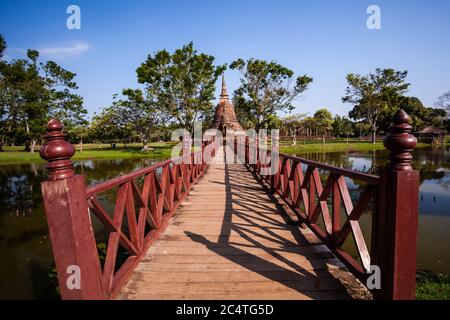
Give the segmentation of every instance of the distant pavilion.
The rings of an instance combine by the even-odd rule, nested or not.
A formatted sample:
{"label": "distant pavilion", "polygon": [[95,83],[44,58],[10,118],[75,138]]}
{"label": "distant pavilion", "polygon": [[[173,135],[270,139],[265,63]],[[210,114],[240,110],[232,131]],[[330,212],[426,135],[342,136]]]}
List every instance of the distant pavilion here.
{"label": "distant pavilion", "polygon": [[442,129],[437,128],[430,126],[428,126],[423,129],[414,133],[414,134],[417,138],[419,142],[430,143],[434,143],[438,141],[440,143],[444,144],[445,138],[446,133],[447,135],[447,131]]}

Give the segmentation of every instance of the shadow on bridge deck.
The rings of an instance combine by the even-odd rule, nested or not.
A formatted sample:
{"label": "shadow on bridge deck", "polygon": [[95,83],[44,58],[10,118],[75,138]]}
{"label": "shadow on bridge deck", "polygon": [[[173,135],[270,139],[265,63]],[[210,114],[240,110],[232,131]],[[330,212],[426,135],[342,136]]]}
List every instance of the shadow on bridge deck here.
{"label": "shadow on bridge deck", "polygon": [[[170,225],[161,237],[155,242],[119,294],[117,299],[337,299],[366,298],[367,294],[361,285],[317,238],[307,229],[300,229],[296,220],[290,216],[265,187],[243,164],[216,164],[211,167],[173,218]],[[223,157],[223,152],[219,152],[217,157]]]}

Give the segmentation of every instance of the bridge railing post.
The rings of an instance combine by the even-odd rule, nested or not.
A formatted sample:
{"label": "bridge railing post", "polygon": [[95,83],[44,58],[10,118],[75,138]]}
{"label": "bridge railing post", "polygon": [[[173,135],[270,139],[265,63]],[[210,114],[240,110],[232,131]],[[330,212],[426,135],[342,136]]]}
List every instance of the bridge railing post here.
{"label": "bridge railing post", "polygon": [[416,246],[417,240],[418,218],[419,172],[413,169],[411,165],[412,159],[411,153],[417,144],[416,138],[410,134],[412,128],[410,124],[411,120],[404,110],[400,110],[394,117],[394,121],[390,128],[390,133],[384,140],[385,147],[390,151],[389,162],[381,176],[382,180],[376,214],[374,221],[375,225],[373,263],[379,267],[381,272],[381,290],[374,290],[374,299],[410,300],[415,298],[416,268]]}
{"label": "bridge railing post", "polygon": [[40,156],[48,162],[47,168],[49,172],[48,180],[41,183],[42,194],[54,259],[56,266],[61,297],[65,299],[101,299],[105,298],[101,285],[101,272],[97,249],[89,213],[86,191],[85,176],[75,175],[71,158],[75,152],[74,147],[66,140],[66,136],[62,131],[63,125],[57,120],[50,120],[47,125],[46,143],[41,147]]}

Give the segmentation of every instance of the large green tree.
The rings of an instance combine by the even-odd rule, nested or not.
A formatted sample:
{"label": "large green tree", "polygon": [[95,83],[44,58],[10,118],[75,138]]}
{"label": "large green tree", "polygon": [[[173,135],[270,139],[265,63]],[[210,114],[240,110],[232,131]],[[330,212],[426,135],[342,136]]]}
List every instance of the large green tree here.
{"label": "large green tree", "polygon": [[0,33],[0,151],[2,151],[5,143],[5,139],[7,138],[8,134],[11,130],[11,113],[8,108],[11,106],[7,103],[9,94],[3,74],[7,63],[3,60],[4,52],[7,49],[6,42]]}
{"label": "large green tree", "polygon": [[346,117],[337,115],[336,114],[333,120],[332,128],[333,136],[338,137],[346,137],[348,144],[348,137],[354,134],[354,129],[352,121]]}
{"label": "large green tree", "polygon": [[123,128],[127,127],[137,135],[145,147],[153,136],[159,129],[162,124],[167,122],[168,118],[167,114],[164,109],[159,109],[155,103],[150,99],[146,98],[142,90],[138,89],[125,89],[122,93],[125,98],[113,102],[112,108],[114,109],[117,125]]}
{"label": "large green tree", "polygon": [[2,59],[4,55],[4,51],[6,50],[7,46],[6,47],[6,42],[3,36],[0,33],[0,59]]}
{"label": "large green tree", "polygon": [[354,105],[353,109],[349,113],[350,118],[357,120],[362,120],[367,122],[371,126],[372,139],[372,143],[374,143],[379,126],[383,116],[389,113],[390,110],[394,110],[398,103],[399,98],[408,90],[409,84],[405,81],[407,76],[407,71],[396,71],[392,69],[379,69],[374,72],[367,75],[351,74],[347,75],[348,86],[346,89],[346,95],[342,98],[343,102],[350,103]]}
{"label": "large green tree", "polygon": [[88,137],[90,141],[98,143],[111,143],[120,141],[125,139],[129,137],[132,133],[132,132],[129,126],[121,121],[121,117],[116,108],[112,107],[107,107],[102,109],[100,113],[94,115],[88,129]]}
{"label": "large green tree", "polygon": [[317,127],[315,121],[315,120],[313,117],[309,116],[302,121],[302,126],[304,133],[307,137],[311,137],[311,136],[315,135],[315,134]]}
{"label": "large green tree", "polygon": [[246,60],[238,59],[230,64],[230,69],[241,71],[241,85],[235,92],[234,100],[236,109],[246,114],[246,118],[251,120],[256,130],[267,127],[272,116],[279,111],[290,111],[294,109],[293,103],[308,87],[313,80],[310,76],[305,75],[294,78],[294,72],[291,70],[275,62],[268,62],[263,60],[253,59]]}
{"label": "large green tree", "polygon": [[326,141],[325,139],[326,135],[332,130],[333,118],[331,112],[324,108],[316,111],[313,118],[316,126],[317,126],[317,132],[321,134],[322,136],[322,141],[324,145]]}
{"label": "large green tree", "polygon": [[303,128],[303,122],[306,117],[306,114],[294,114],[282,118],[281,120],[280,133],[282,136],[290,136],[294,137],[299,134],[299,133]]}
{"label": "large green tree", "polygon": [[398,109],[401,108],[405,110],[412,119],[413,130],[420,130],[427,126],[432,126],[438,128],[443,128],[445,119],[447,114],[445,110],[440,108],[425,107],[419,99],[415,97],[401,97],[398,105]]}
{"label": "large green tree", "polygon": [[138,82],[144,85],[146,93],[146,98],[149,104],[154,106],[171,117],[183,128],[192,133],[195,122],[211,118],[210,114],[213,109],[212,102],[214,98],[215,86],[218,77],[224,70],[225,66],[215,66],[213,56],[202,53],[198,53],[192,42],[170,54],[167,50],[162,50],[148,56],[145,62],[140,65],[137,69]]}
{"label": "large green tree", "polygon": [[[83,98],[74,92],[78,88],[74,79],[76,75],[52,61],[39,62],[39,52],[35,50],[28,50],[26,58],[7,61],[2,60],[0,64],[0,116],[1,144],[5,143],[7,138],[14,142],[25,143],[26,150],[33,152],[37,143],[41,141],[45,130],[45,125],[49,118],[58,118],[63,122],[67,129],[85,123],[84,117],[87,112],[83,107]],[[2,39],[0,47],[4,49],[6,45]]]}

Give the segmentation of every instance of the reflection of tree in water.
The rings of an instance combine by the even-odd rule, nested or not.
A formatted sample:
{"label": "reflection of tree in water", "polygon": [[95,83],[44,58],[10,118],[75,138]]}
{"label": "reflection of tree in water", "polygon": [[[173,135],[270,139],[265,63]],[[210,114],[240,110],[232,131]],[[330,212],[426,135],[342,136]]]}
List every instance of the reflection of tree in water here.
{"label": "reflection of tree in water", "polygon": [[426,148],[428,149],[418,149],[414,151],[413,158],[413,167],[420,170],[420,181],[421,183],[426,180],[437,180],[440,185],[449,186],[448,171],[444,169],[450,169],[450,149],[437,149],[433,150]]}
{"label": "reflection of tree in water", "polygon": [[[27,170],[23,170],[25,166],[21,165],[19,166],[2,166],[0,173],[0,204],[3,208],[2,211],[19,216],[26,216],[31,215],[35,202],[36,201],[41,202],[40,195],[39,183],[44,178],[41,170],[36,165],[26,166]],[[37,190],[35,190],[35,186],[37,186]]]}
{"label": "reflection of tree in water", "polygon": [[439,166],[434,165],[430,164],[425,164],[427,165],[422,165],[420,168],[420,183],[421,183],[426,180],[440,180],[439,182],[440,186],[445,180],[441,180],[446,176],[446,172],[441,170],[438,171],[439,167]]}
{"label": "reflection of tree in water", "polygon": [[[33,164],[24,165],[6,165],[0,167],[0,204],[2,213],[14,214],[18,216],[27,216],[32,214],[34,207],[42,205],[42,197],[40,191],[40,183],[45,180],[47,175],[45,167],[45,164]],[[129,173],[140,168],[154,164],[158,160],[150,159],[144,159],[140,160],[117,160],[95,161],[84,161],[75,163],[75,169],[77,174],[86,174],[87,184],[91,185]],[[114,201],[115,192],[108,192],[101,196],[110,201]],[[136,180],[138,186],[142,181]]]}
{"label": "reflection of tree in water", "polygon": [[[377,175],[381,175],[381,172],[388,162],[388,156],[389,154],[387,150],[376,150],[378,151],[360,152],[346,152],[322,154],[303,154],[301,157],[346,169],[354,170]],[[431,148],[420,148],[413,151],[413,167],[420,171],[420,184],[427,180],[446,188],[450,190],[450,149],[431,150]],[[346,178],[347,185],[353,204],[356,205],[362,191],[368,185],[364,182]],[[370,215],[373,211],[373,201],[371,201],[364,212],[363,216]],[[328,177],[328,172],[320,170],[322,183],[324,183]],[[327,201],[331,211],[331,195]],[[366,221],[366,232],[368,232],[370,223]],[[350,157],[354,161],[349,160]],[[363,159],[359,163],[359,159]]]}
{"label": "reflection of tree in water", "polygon": [[20,176],[9,177],[6,182],[2,187],[1,192],[4,198],[4,202],[9,212],[14,212],[17,216],[21,215],[25,216],[31,214],[33,203],[32,195],[33,189],[32,185],[29,184],[28,177],[24,175]]}
{"label": "reflection of tree in water", "polygon": [[[349,158],[347,153],[338,152],[340,153],[305,153],[299,156],[302,158],[322,163],[325,163],[334,166],[347,169],[352,169],[353,165],[353,160]],[[325,170],[319,169],[319,173],[321,180],[322,184],[325,184],[329,176],[329,172]],[[306,172],[306,165],[302,165],[303,171]]]}
{"label": "reflection of tree in water", "polygon": [[[148,159],[115,159],[113,160],[83,161],[75,163],[75,170],[77,174],[81,174],[86,176],[86,181],[87,185],[93,185],[121,176],[142,168],[150,166],[162,160]],[[96,196],[103,206],[104,204],[104,209],[111,214],[114,209],[114,204],[117,196],[118,186]],[[142,186],[144,177],[140,177],[134,180],[139,189]]]}
{"label": "reflection of tree in water", "polygon": [[[309,153],[301,154],[300,157],[320,162],[329,164],[334,166],[351,170],[356,170],[371,174],[380,175],[380,170],[385,167],[388,162],[388,150],[374,150],[365,152],[344,152],[322,153]],[[439,183],[448,183],[448,179],[444,179],[447,175],[447,171],[442,169],[450,169],[450,148],[433,150],[430,148],[418,148],[413,151],[413,167],[420,171],[420,175],[421,183],[426,180],[439,180]],[[354,161],[349,158],[355,159],[362,158],[370,161],[370,166],[365,166],[356,169]],[[353,181],[357,184],[359,182]]]}
{"label": "reflection of tree in water", "polygon": [[101,182],[123,175],[144,167],[150,166],[155,163],[159,161],[154,159],[141,159],[137,160],[127,159],[120,159],[116,160],[109,160],[87,161],[75,162],[75,170],[77,174],[81,174],[86,176],[88,185],[94,185]]}
{"label": "reflection of tree in water", "polygon": [[413,164],[421,167],[424,163],[431,164],[437,167],[445,168],[446,169],[450,169],[450,148],[442,149],[437,149],[433,150],[428,148],[415,149],[413,155]]}
{"label": "reflection of tree in water", "polygon": [[302,153],[299,157],[314,161],[321,163],[325,163],[330,165],[347,169],[352,169],[353,165],[353,161],[349,157],[348,152],[333,152],[331,153]]}

